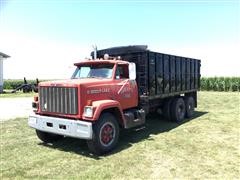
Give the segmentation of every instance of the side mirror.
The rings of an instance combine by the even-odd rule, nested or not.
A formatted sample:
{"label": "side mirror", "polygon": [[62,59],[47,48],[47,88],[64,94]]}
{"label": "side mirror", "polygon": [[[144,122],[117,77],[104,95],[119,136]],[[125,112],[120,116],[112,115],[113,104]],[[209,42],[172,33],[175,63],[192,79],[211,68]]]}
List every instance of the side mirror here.
{"label": "side mirror", "polygon": [[129,79],[131,80],[135,80],[136,78],[136,65],[137,64],[130,62],[128,67],[129,69]]}

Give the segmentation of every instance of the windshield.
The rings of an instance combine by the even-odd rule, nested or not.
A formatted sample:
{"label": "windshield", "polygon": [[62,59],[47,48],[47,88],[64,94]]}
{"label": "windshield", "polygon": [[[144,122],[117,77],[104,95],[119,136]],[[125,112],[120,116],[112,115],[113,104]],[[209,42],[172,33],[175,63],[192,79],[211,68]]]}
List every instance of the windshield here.
{"label": "windshield", "polygon": [[78,66],[75,71],[72,77],[72,79],[87,78],[112,78],[112,76],[113,68],[114,64],[90,64],[86,65]]}

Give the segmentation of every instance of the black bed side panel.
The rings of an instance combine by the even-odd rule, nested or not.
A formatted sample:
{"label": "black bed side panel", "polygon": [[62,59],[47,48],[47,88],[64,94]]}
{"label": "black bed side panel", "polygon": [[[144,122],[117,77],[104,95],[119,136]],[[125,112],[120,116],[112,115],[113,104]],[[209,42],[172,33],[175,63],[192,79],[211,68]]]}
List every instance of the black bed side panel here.
{"label": "black bed side panel", "polygon": [[175,70],[175,56],[170,56],[170,92],[176,92],[176,85]]}
{"label": "black bed side panel", "polygon": [[186,58],[186,72],[185,76],[186,80],[186,86],[185,90],[190,90],[190,59]]}
{"label": "black bed side panel", "polygon": [[149,79],[148,77],[149,84],[148,82],[149,86],[149,92],[150,96],[156,95],[156,64],[155,53],[149,52],[148,55],[148,59],[149,75],[148,73]]}
{"label": "black bed side panel", "polygon": [[148,83],[149,87],[146,87],[150,96],[159,95],[164,95],[172,93],[177,93],[177,92],[181,93],[185,91],[194,91],[199,88],[200,80],[200,60],[165,54],[159,53],[149,52],[147,57],[148,67],[148,79]]}
{"label": "black bed side panel", "polygon": [[181,91],[181,58],[180,57],[176,57],[176,91],[179,91],[177,92]]}
{"label": "black bed side panel", "polygon": [[165,94],[171,92],[169,91],[170,87],[170,82],[169,84],[170,80],[170,59],[168,55],[164,54],[163,57],[163,79],[164,89],[163,93]]}
{"label": "black bed side panel", "polygon": [[164,73],[163,75],[163,54],[157,53],[156,56],[156,79],[157,85],[156,83],[157,89],[156,94],[163,94],[164,90],[163,77]]}
{"label": "black bed side panel", "polygon": [[181,91],[184,91],[186,88],[186,80],[185,76],[186,72],[186,63],[185,58],[181,57],[181,83],[182,81],[181,86]]}
{"label": "black bed side panel", "polygon": [[194,76],[194,60],[192,59],[191,58],[190,63],[191,63],[190,74],[191,81],[189,82],[191,82],[190,89],[194,89],[194,85],[195,81]]}
{"label": "black bed side panel", "polygon": [[164,95],[166,97],[172,93],[182,93],[192,91],[196,91],[200,86],[200,71],[201,61],[199,60],[166,54],[142,50],[138,52],[136,51],[120,51],[121,47],[119,51],[113,50],[115,51],[110,50],[98,51],[98,57],[103,57],[104,53],[107,53],[111,56],[121,56],[122,59],[127,61],[136,63],[136,71],[137,76],[136,80],[139,88],[139,95],[145,94],[154,97],[160,95]]}

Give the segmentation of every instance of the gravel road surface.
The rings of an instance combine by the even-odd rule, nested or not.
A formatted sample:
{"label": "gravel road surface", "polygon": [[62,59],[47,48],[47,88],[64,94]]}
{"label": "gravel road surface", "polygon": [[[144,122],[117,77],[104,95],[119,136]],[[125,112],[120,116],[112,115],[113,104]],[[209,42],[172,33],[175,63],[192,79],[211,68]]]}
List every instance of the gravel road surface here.
{"label": "gravel road surface", "polygon": [[16,118],[19,117],[28,117],[28,115],[32,113],[32,109],[31,104],[33,100],[33,98],[31,97],[21,97],[17,98],[0,98],[0,121],[3,121]]}

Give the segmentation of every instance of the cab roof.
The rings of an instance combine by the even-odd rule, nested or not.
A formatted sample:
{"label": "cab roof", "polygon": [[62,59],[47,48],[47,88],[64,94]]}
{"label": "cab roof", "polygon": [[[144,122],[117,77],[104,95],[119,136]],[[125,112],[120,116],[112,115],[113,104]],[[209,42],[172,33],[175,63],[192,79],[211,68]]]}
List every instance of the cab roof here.
{"label": "cab roof", "polygon": [[76,66],[78,66],[86,64],[129,64],[129,62],[121,60],[109,60],[98,59],[94,60],[84,60],[80,62],[76,63],[73,64]]}

